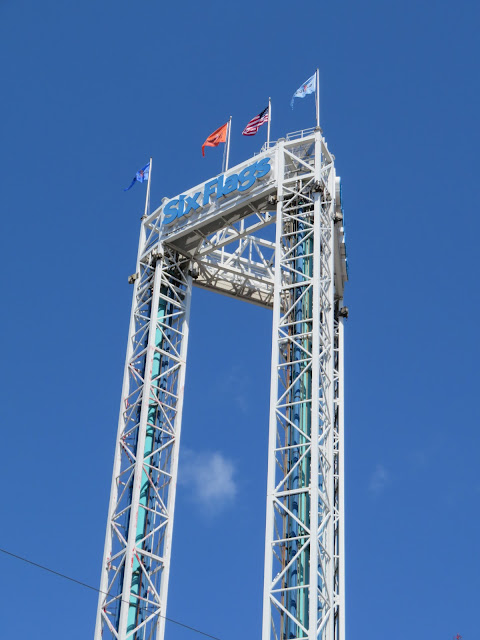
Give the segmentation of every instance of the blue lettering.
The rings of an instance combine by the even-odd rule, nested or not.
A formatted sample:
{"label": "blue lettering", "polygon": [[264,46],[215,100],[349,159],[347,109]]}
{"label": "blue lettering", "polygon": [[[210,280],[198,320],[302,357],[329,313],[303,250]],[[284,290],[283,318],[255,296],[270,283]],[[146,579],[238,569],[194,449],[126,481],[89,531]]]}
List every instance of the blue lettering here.
{"label": "blue lettering", "polygon": [[261,178],[268,174],[271,169],[271,167],[269,163],[270,162],[270,158],[263,158],[263,159],[257,162],[256,165],[256,176],[257,178]]}
{"label": "blue lettering", "polygon": [[179,201],[177,213],[177,218],[179,218],[186,214],[185,213],[184,207],[185,209],[185,195],[180,195],[179,197]]}
{"label": "blue lettering", "polygon": [[237,189],[238,185],[238,175],[236,174],[232,174],[227,177],[226,177],[224,185],[222,191],[221,195],[225,195],[224,196],[228,195]]}
{"label": "blue lettering", "polygon": [[239,175],[239,179],[240,185],[238,189],[241,192],[248,190],[255,182],[256,180],[255,172],[256,168],[256,163],[245,168],[241,171]]}
{"label": "blue lettering", "polygon": [[229,195],[235,191],[245,192],[252,187],[257,179],[261,179],[271,171],[270,158],[263,158],[263,159],[246,167],[238,174],[231,174],[227,176],[223,174],[205,184],[202,199],[202,192],[196,192],[191,196],[185,195],[181,195],[176,199],[171,200],[165,205],[163,210],[164,216],[163,223],[168,224],[172,222],[177,218],[189,215],[191,211],[196,211],[204,206],[209,205],[212,198]]}
{"label": "blue lettering", "polygon": [[176,206],[179,202],[179,200],[175,199],[168,202],[165,206],[163,211],[164,213],[164,218],[163,223],[168,224],[174,220],[177,216],[177,211]]}
{"label": "blue lettering", "polygon": [[203,203],[204,206],[209,204],[210,202],[210,196],[214,194],[215,194],[215,185],[217,185],[217,179],[215,179],[205,184]]}
{"label": "blue lettering", "polygon": [[192,197],[188,196],[186,198],[186,202],[185,215],[189,214],[190,211],[199,209],[201,206],[197,201],[199,197],[201,194],[201,192],[196,192]]}
{"label": "blue lettering", "polygon": [[221,174],[217,179],[218,183],[217,192],[217,197],[219,197],[223,195],[224,185],[225,174]]}

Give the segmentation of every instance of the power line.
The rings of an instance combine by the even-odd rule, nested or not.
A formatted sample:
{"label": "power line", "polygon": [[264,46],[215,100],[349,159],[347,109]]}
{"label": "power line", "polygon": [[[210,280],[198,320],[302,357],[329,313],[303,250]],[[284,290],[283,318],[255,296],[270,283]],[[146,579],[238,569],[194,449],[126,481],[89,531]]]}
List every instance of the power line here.
{"label": "power line", "polygon": [[[89,589],[93,591],[107,595],[106,593],[95,587],[72,577],[54,570],[48,567],[32,561],[22,556],[15,554],[0,547],[0,552],[38,568]],[[156,614],[167,621],[207,637],[213,640],[220,640],[222,639],[190,626],[168,617]],[[145,609],[144,610],[147,614],[152,612]],[[121,600],[121,602],[129,602],[125,601]]]}

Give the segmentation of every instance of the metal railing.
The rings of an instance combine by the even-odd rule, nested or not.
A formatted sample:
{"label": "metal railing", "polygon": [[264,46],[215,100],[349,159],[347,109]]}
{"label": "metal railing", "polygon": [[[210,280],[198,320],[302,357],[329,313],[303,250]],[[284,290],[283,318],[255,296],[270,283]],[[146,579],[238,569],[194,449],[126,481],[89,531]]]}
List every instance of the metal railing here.
{"label": "metal railing", "polygon": [[[288,141],[299,139],[310,136],[314,133],[316,127],[309,127],[311,128],[304,129],[286,134],[285,139]],[[259,152],[255,153],[254,155],[258,155],[264,152],[273,147],[277,144],[278,140],[271,140],[269,143],[265,142],[262,146]]]}

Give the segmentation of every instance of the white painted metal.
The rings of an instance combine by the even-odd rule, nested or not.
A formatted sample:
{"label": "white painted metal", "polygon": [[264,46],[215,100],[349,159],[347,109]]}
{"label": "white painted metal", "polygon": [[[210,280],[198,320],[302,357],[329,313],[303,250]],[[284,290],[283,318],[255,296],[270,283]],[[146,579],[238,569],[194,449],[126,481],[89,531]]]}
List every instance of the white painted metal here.
{"label": "white painted metal", "polygon": [[[166,248],[164,254],[158,250],[140,259],[134,293],[133,316],[129,334],[126,372],[123,390],[103,566],[95,638],[133,638],[138,639],[158,637],[157,630],[161,628],[166,609],[167,587],[170,559],[182,405],[183,401],[191,285],[188,261]],[[150,440],[148,451],[145,445],[147,433]],[[138,524],[143,520],[145,524],[139,532]],[[158,371],[153,372],[154,358]]]}
{"label": "white painted metal", "polygon": [[[320,441],[320,390],[316,388],[317,381],[321,380],[320,366],[321,338],[320,333],[321,298],[322,274],[320,257],[322,252],[321,239],[321,194],[318,190],[313,193],[313,290],[312,313],[312,380],[311,413],[312,417],[311,428],[311,443],[310,462],[311,468],[310,507],[310,530],[311,534],[310,549],[309,621],[317,621],[318,599],[318,573],[316,569],[320,561],[317,540],[319,528],[319,508],[320,492],[319,483],[315,481],[315,475],[320,473],[320,457],[319,453]],[[314,170],[315,182],[321,182],[321,152],[320,133],[318,129],[315,133],[315,165]],[[308,631],[309,640],[317,640],[317,624],[310,624]],[[315,419],[317,415],[319,419]]]}
{"label": "white painted metal", "polygon": [[231,134],[232,120],[232,116],[230,116],[228,126],[228,130],[226,148],[226,158],[224,171],[228,171],[229,166],[230,146]]}
{"label": "white painted metal", "polygon": [[[272,171],[245,193],[237,192],[214,199],[206,206],[163,228],[163,206],[143,219],[139,248],[104,555],[95,639],[163,640],[169,576],[192,284],[273,309],[272,363],[265,557],[263,640],[345,640],[344,587],[343,325],[338,313],[347,276],[339,187],[336,181],[333,159],[318,128],[290,134],[276,143],[267,142],[261,154],[231,169],[227,176],[238,175],[246,166],[269,157]],[[276,222],[275,242],[266,238],[264,229]],[[185,193],[185,198],[204,190],[206,183]],[[156,439],[153,451],[144,444],[153,433]],[[160,359],[160,371],[152,374],[152,365]],[[146,520],[140,536],[138,517]],[[148,476],[148,501],[144,496]]]}
{"label": "white painted metal", "polygon": [[[267,483],[266,529],[264,581],[262,639],[270,638],[272,628],[270,595],[273,566],[272,542],[274,538],[274,504],[273,497],[275,489],[276,465],[276,455],[275,457],[277,431],[276,426],[277,421],[276,408],[277,395],[278,391],[277,374],[279,363],[278,343],[277,338],[281,315],[281,287],[282,281],[280,263],[280,251],[276,251],[275,258],[275,277],[272,330],[271,382],[270,391],[269,437],[268,452]],[[284,195],[282,178],[284,174],[284,138],[278,141],[278,149],[276,157],[277,181],[277,210],[276,239],[275,246],[279,247],[281,243],[283,220],[282,212]]]}
{"label": "white painted metal", "polygon": [[[120,474],[122,459],[122,450],[120,444],[124,428],[124,422],[123,413],[129,388],[129,365],[133,351],[133,337],[135,333],[135,312],[139,281],[137,277],[134,281],[134,288],[130,319],[125,363],[117,432],[117,443],[115,452],[109,506],[108,510],[107,527],[100,583],[100,592],[95,631],[95,640],[101,638],[103,624],[102,617],[102,607],[104,596],[108,593],[109,573],[109,566],[112,555],[113,540],[111,523],[114,515],[118,497],[118,484],[117,480]],[[138,250],[137,252],[136,273],[140,272],[140,258],[146,240],[145,227],[143,223],[144,217],[140,229]]]}
{"label": "white painted metal", "polygon": [[280,144],[276,152],[284,156],[284,171],[277,174],[281,212],[277,213],[277,240],[275,250],[275,282],[272,345],[272,377],[267,505],[263,640],[295,638],[313,640],[343,640],[343,626],[336,621],[343,619],[343,557],[341,566],[338,547],[343,526],[343,492],[343,461],[335,403],[339,404],[339,390],[335,398],[334,362],[340,348],[334,334],[334,324],[343,290],[344,277],[340,279],[341,288],[336,292],[334,278],[334,257],[343,240],[343,233],[334,231],[335,197],[335,172],[332,159],[318,127],[308,149],[304,141]]}
{"label": "white painted metal", "polygon": [[156,353],[157,315],[156,311],[159,306],[162,260],[157,260],[154,271],[153,288],[151,299],[151,315],[148,327],[148,338],[143,375],[144,379],[140,409],[140,416],[136,441],[135,459],[133,481],[133,485],[131,490],[130,513],[123,571],[123,586],[118,628],[120,637],[127,637],[129,611],[131,606],[132,578],[133,566],[137,550],[137,531],[140,502],[141,485],[146,462],[144,455],[147,426],[149,415],[149,406],[151,399],[150,385],[147,381],[153,380],[153,374],[154,358]]}
{"label": "white painted metal", "polygon": [[325,620],[325,639],[335,639],[335,619],[338,614],[338,603],[335,584],[335,530],[338,519],[338,512],[335,507],[335,485],[334,470],[338,463],[334,446],[335,437],[334,412],[334,285],[334,225],[335,199],[335,175],[332,161],[325,175],[326,188],[323,193],[321,211],[321,237],[322,249],[320,253],[322,277],[321,298],[321,306],[324,319],[321,323],[322,343],[320,358],[325,370],[321,373],[322,399],[319,416],[323,431],[323,444],[320,439],[319,444],[325,455],[324,466],[319,472],[319,476],[324,476],[328,505],[323,519],[325,523],[325,539],[324,575],[326,583],[324,586],[325,598],[329,598],[329,608],[317,623],[321,625]]}
{"label": "white painted metal", "polygon": [[272,115],[271,106],[271,99],[269,96],[268,107],[268,112],[267,133],[267,141],[266,143],[267,147],[265,148],[268,148],[270,144],[270,140],[271,122]]}
{"label": "white painted metal", "polygon": [[149,213],[150,205],[150,193],[151,181],[153,165],[153,160],[154,159],[150,158],[149,165],[149,172],[147,184],[146,198],[145,203],[144,215],[144,219],[146,218]]}
{"label": "white painted metal", "polygon": [[343,361],[344,355],[344,329],[343,318],[339,317],[335,323],[335,376],[336,380],[335,391],[335,431],[336,453],[338,465],[335,478],[335,488],[336,492],[335,507],[338,512],[336,535],[336,558],[338,578],[336,585],[336,595],[338,602],[337,636],[338,640],[345,640],[345,524],[344,477],[344,365]]}

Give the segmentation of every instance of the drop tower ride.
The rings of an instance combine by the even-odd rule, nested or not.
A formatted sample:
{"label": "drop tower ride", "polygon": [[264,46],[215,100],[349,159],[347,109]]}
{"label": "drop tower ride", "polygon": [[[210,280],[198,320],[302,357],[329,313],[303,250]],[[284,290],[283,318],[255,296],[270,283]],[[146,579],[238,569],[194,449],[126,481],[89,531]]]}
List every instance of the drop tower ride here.
{"label": "drop tower ride", "polygon": [[[142,218],[136,272],[130,279],[134,287],[97,614],[95,640],[163,640],[168,590],[192,289],[193,285],[272,309],[273,315],[262,640],[345,640],[344,452],[343,325],[347,312],[342,300],[347,275],[340,179],[319,126],[264,145],[258,155],[162,204],[158,209]],[[275,240],[262,230],[274,224]]]}

